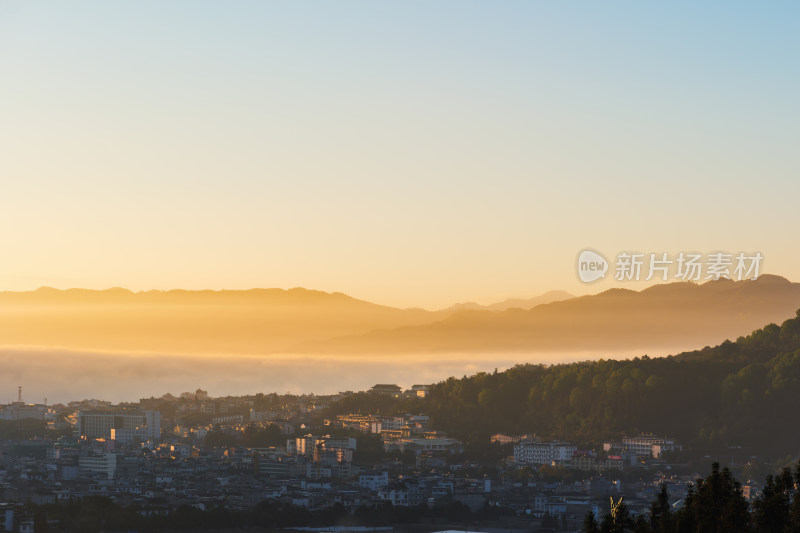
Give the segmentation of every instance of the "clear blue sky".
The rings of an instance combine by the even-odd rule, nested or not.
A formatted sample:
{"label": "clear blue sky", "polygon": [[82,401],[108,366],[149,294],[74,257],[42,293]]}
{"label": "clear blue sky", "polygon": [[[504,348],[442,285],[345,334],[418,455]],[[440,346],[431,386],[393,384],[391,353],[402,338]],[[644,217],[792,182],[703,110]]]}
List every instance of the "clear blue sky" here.
{"label": "clear blue sky", "polygon": [[21,290],[39,287],[228,288],[303,286],[338,291],[389,304],[434,307],[469,298],[485,302],[558,288],[583,293],[613,286],[611,281],[588,288],[577,281],[572,262],[584,246],[606,251],[762,251],[766,270],[800,281],[800,252],[797,247],[800,152],[800,5],[793,2],[634,3],[630,2],[11,2],[0,3],[0,289]]}

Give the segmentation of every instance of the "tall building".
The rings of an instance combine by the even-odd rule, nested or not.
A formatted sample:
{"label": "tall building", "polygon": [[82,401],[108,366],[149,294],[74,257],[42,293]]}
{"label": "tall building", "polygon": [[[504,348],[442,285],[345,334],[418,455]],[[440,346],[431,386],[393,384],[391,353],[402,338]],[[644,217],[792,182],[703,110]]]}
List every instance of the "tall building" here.
{"label": "tall building", "polygon": [[160,438],[160,411],[113,411],[83,410],[78,413],[78,425],[81,437],[89,439],[100,438],[128,443],[136,439],[149,440]]}

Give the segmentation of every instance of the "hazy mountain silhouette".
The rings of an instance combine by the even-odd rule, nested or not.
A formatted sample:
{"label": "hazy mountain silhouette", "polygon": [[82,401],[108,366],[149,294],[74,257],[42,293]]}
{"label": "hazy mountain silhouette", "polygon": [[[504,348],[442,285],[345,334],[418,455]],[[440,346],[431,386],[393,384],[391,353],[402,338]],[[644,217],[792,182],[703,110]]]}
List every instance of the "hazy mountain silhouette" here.
{"label": "hazy mountain silhouette", "polygon": [[[176,353],[247,353],[258,354],[278,352],[302,342],[364,333],[374,330],[426,324],[438,321],[455,313],[456,307],[432,312],[422,309],[400,309],[371,303],[340,293],[330,293],[300,288],[202,291],[179,290],[134,292],[120,288],[101,290],[72,289],[64,290],[42,287],[34,292],[0,292],[0,345],[54,347],[89,350],[146,351]],[[554,291],[529,300],[519,300],[520,305],[563,297],[566,293]],[[510,303],[501,303],[486,308],[502,307]]]}
{"label": "hazy mountain silhouette", "polygon": [[517,308],[522,309],[529,309],[538,305],[574,298],[575,296],[565,291],[553,290],[538,296],[526,299],[514,298],[505,300],[494,304],[486,305],[482,305],[475,302],[468,302],[458,303],[443,310],[450,312],[468,310],[478,310],[501,311]]}
{"label": "hazy mountain silhouette", "polygon": [[686,282],[656,285],[641,291],[611,289],[595,295],[578,297],[537,306],[529,310],[511,309],[501,312],[478,310],[461,311],[432,324],[383,330],[320,342],[308,342],[296,347],[296,351],[322,353],[369,353],[496,352],[631,351],[642,353],[717,344],[723,340],[746,334],[766,323],[782,321],[792,316],[800,305],[800,285],[774,275],[763,275],[757,279],[737,282],[723,279],[700,284]]}
{"label": "hazy mountain silhouette", "polygon": [[72,349],[127,350],[181,353],[270,353],[303,341],[365,332],[373,329],[425,324],[447,316],[447,312],[432,312],[420,309],[397,309],[356,299],[341,293],[329,293],[298,288],[288,290],[270,289],[207,291],[180,290],[133,292],[125,289],[93,290],[76,289],[60,290],[45,287],[31,292],[0,292],[0,345],[55,346]]}
{"label": "hazy mountain silhouette", "polygon": [[63,290],[45,288],[28,292],[0,292],[0,346],[57,347],[76,350],[141,351],[168,353],[227,353],[244,354],[299,353],[380,355],[397,353],[466,352],[474,353],[600,351],[680,349],[713,344],[748,332],[767,322],[779,322],[791,316],[800,305],[800,285],[776,276],[763,276],[755,281],[735,282],[724,280],[702,284],[678,283],[653,286],[640,292],[616,288],[593,296],[572,297],[557,290],[532,299],[510,300],[472,310],[460,310],[458,305],[443,310],[401,309],[374,304],[342,294],[302,289],[256,289],[240,291],[194,291],[182,290],[134,292],[118,288],[100,291],[79,289]]}

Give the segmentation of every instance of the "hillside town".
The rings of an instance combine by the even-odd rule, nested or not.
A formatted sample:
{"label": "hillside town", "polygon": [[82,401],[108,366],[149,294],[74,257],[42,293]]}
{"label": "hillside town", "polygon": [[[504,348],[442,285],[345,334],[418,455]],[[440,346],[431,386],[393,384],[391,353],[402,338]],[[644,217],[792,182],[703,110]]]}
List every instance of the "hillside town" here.
{"label": "hillside town", "polygon": [[[384,509],[457,506],[482,517],[494,527],[577,531],[587,512],[606,513],[609,499],[623,497],[633,513],[644,513],[663,483],[674,505],[679,507],[689,484],[697,479],[697,474],[676,469],[664,458],[683,449],[674,439],[648,434],[627,436],[586,449],[567,442],[544,439],[534,434],[517,435],[502,433],[486,436],[487,447],[498,452],[495,460],[465,452],[464,442],[438,429],[424,413],[385,416],[377,412],[334,413],[339,401],[355,393],[345,392],[334,395],[265,395],[213,398],[204,390],[117,404],[99,400],[85,400],[53,405],[24,403],[21,388],[17,400],[0,408],[0,531],[33,532],[32,506],[61,504],[87,497],[105,497],[145,515],[166,515],[183,506],[204,510],[220,507],[231,510],[246,510],[266,500],[306,509],[337,508],[350,512],[369,509],[380,514]],[[424,397],[429,387],[420,384],[406,390],[396,385],[378,384],[366,393],[378,397]],[[755,497],[759,487],[750,483],[744,487],[748,498]],[[459,523],[458,512],[449,521]]]}

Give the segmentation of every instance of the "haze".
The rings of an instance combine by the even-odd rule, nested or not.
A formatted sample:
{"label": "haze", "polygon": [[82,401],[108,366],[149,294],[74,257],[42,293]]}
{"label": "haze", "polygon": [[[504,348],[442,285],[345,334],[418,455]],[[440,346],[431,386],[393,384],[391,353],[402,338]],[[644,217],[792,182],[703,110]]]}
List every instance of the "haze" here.
{"label": "haze", "polygon": [[511,300],[482,308],[468,303],[432,312],[419,309],[399,309],[371,303],[342,294],[299,289],[263,289],[243,291],[152,291],[135,293],[122,289],[101,291],[41,289],[30,292],[0,292],[0,390],[12,390],[22,382],[29,393],[60,399],[81,397],[87,393],[115,399],[136,399],[136,394],[160,394],[201,384],[221,395],[263,390],[321,393],[363,389],[377,382],[425,383],[526,362],[550,364],[584,359],[666,355],[734,339],[770,322],[779,323],[796,314],[800,304],[800,284],[766,274],[755,280],[665,284],[639,291],[612,289],[593,296],[574,297],[564,292],[550,292],[535,298]]}

